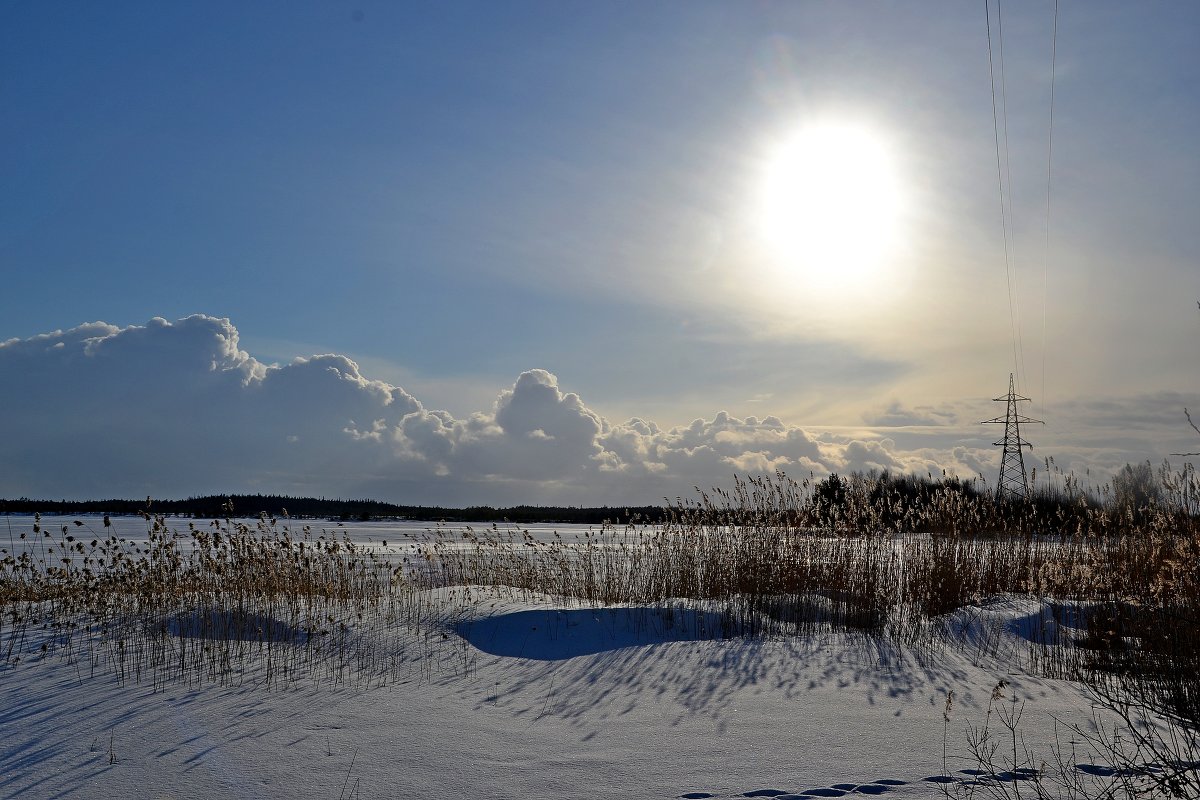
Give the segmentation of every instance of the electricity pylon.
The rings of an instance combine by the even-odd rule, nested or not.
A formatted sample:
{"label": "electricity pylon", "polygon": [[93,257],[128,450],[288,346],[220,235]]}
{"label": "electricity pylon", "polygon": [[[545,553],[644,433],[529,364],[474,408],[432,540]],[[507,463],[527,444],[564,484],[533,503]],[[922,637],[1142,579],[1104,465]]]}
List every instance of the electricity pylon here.
{"label": "electricity pylon", "polygon": [[1016,394],[1013,374],[1010,373],[1009,391],[1006,396],[994,398],[994,402],[1007,402],[1005,416],[984,421],[980,424],[1005,424],[1003,439],[992,444],[1003,447],[1001,466],[996,491],[996,502],[1007,500],[1025,500],[1028,496],[1028,485],[1023,456],[1023,448],[1032,448],[1032,444],[1023,440],[1020,434],[1020,424],[1045,423],[1023,415],[1018,412],[1017,402],[1030,402],[1029,398]]}

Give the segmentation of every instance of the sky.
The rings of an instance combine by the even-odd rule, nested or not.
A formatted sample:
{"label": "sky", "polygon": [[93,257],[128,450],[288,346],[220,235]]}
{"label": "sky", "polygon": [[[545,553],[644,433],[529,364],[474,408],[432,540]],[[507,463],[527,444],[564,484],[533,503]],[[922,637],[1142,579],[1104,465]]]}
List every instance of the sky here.
{"label": "sky", "polygon": [[733,476],[782,470],[796,477],[872,469],[996,479],[999,429],[978,423],[1002,413],[1009,372],[1030,401],[1029,462],[1099,484],[1124,464],[1200,450],[1183,409],[1200,410],[1200,225],[1200,95],[1200,9],[1181,3],[1064,2],[1053,2],[438,3],[5,4],[0,15],[0,385],[0,497],[100,497],[272,491],[432,504],[644,504],[732,483]]}

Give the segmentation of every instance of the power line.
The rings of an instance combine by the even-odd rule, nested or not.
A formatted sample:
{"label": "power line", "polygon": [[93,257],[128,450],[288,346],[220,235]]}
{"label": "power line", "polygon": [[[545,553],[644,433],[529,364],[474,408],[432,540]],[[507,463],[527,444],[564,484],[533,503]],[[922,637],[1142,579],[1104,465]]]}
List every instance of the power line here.
{"label": "power line", "polygon": [[1014,183],[1011,176],[1011,158],[1009,142],[1007,111],[1007,76],[1004,51],[1004,42],[1001,0],[997,0],[998,43],[1001,86],[1001,100],[1000,109],[1003,126],[1004,165],[1007,190],[1006,196],[1008,213],[1009,241],[1012,266],[1012,303],[1015,316],[1016,345],[1019,361],[1016,378],[1019,389],[1027,373],[1025,366],[1023,343],[1023,333],[1020,314],[1019,288],[1017,270],[1018,262],[1013,209]]}
{"label": "power line", "polygon": [[1015,304],[1012,272],[1013,268],[1009,242],[1010,228],[1005,198],[1003,169],[1001,162],[1000,125],[996,99],[995,76],[990,18],[990,0],[985,0],[986,29],[987,33],[989,74],[993,115],[994,139],[996,159],[996,171],[998,183],[1006,273],[1006,281],[1013,341],[1014,372],[1019,373],[1020,363],[1018,345],[1017,315]]}
{"label": "power line", "polygon": [[1051,90],[1048,139],[1046,207],[1045,232],[1043,264],[1043,296],[1041,374],[1041,414],[1045,417],[1045,402],[1046,392],[1045,387],[1047,335],[1048,295],[1048,276],[1050,256],[1050,233],[1052,170],[1056,72],[1057,33],[1059,3],[1055,0],[1052,45]]}

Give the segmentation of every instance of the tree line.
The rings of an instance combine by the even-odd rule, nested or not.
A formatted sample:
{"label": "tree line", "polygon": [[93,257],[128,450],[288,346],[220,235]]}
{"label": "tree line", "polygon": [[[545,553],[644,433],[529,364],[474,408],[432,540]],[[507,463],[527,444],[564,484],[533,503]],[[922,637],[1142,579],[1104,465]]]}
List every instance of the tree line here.
{"label": "tree line", "polygon": [[420,521],[541,523],[622,524],[635,521],[651,523],[662,522],[664,510],[661,506],[623,507],[576,507],[521,505],[509,507],[474,506],[459,508],[394,504],[371,499],[330,499],[267,494],[203,495],[175,500],[145,499],[141,500],[121,499],[90,500],[0,499],[0,514],[82,515],[89,514],[135,515],[143,512],[206,519],[218,519],[231,516],[254,517],[264,514],[273,517],[317,518],[366,521],[373,520],[408,519]]}

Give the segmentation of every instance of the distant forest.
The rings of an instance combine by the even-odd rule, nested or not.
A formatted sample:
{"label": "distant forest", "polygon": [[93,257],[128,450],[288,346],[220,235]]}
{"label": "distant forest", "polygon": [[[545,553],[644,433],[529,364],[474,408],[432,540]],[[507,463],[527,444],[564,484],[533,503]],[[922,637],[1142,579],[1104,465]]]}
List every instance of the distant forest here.
{"label": "distant forest", "polygon": [[665,508],[658,506],[625,508],[609,507],[567,507],[523,505],[505,508],[478,506],[463,508],[399,505],[368,499],[329,499],[256,494],[252,495],[215,495],[176,500],[136,500],[121,499],[72,501],[65,500],[0,499],[0,515],[9,514],[81,515],[88,514],[133,515],[141,512],[206,519],[217,519],[229,516],[254,517],[264,514],[274,517],[289,516],[295,518],[313,518],[360,521],[405,519],[422,521],[543,523],[624,524],[632,521],[654,523],[662,521]]}

